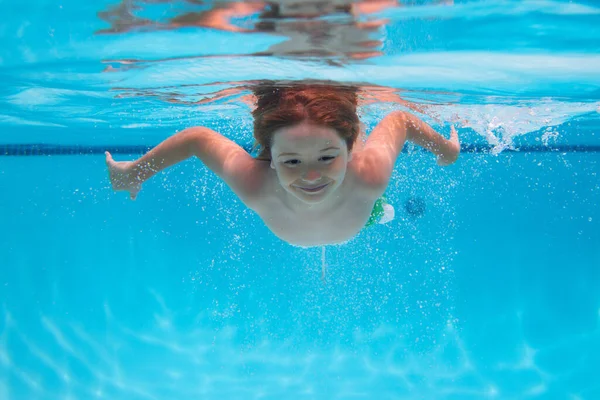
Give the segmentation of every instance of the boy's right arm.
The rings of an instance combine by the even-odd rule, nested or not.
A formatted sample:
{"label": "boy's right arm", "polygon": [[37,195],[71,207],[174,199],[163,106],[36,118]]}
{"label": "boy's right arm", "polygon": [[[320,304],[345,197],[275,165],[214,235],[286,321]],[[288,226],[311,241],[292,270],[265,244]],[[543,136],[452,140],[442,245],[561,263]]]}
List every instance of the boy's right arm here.
{"label": "boy's right arm", "polygon": [[251,203],[258,195],[264,180],[264,162],[255,159],[236,143],[208,128],[202,127],[193,127],[180,132],[170,137],[151,150],[138,160],[131,162],[115,162],[110,154],[106,151],[106,160],[113,189],[129,191],[133,200],[139,191],[142,183],[160,171],[166,168],[196,155],[207,167],[218,175],[238,196],[245,204]]}

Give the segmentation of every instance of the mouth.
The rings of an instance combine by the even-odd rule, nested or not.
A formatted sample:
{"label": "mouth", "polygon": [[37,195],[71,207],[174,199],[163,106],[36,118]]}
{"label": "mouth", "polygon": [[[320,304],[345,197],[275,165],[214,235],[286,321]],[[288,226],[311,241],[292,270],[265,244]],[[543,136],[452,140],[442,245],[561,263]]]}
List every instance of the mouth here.
{"label": "mouth", "polygon": [[308,187],[299,186],[293,185],[297,188],[305,192],[310,193],[312,194],[321,192],[321,191],[327,187],[330,183],[326,183],[318,186]]}

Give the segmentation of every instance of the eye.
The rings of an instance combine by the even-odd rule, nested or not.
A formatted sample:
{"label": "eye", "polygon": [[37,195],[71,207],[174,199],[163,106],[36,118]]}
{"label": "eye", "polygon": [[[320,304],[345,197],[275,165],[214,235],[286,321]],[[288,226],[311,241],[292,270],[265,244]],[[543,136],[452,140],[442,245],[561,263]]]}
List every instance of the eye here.
{"label": "eye", "polygon": [[329,155],[328,156],[324,156],[320,158],[320,161],[329,162],[333,161],[336,157],[337,156],[333,156]]}
{"label": "eye", "polygon": [[296,159],[293,159],[289,160],[283,161],[285,162],[283,163],[289,166],[295,166],[299,164],[300,164],[300,160]]}

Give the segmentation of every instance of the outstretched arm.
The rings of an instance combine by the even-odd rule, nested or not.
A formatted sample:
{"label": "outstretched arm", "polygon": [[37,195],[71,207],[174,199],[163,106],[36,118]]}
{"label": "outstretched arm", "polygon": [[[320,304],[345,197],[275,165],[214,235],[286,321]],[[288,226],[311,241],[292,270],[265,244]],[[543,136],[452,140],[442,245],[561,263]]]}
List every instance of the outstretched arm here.
{"label": "outstretched arm", "polygon": [[444,166],[454,163],[458,157],[460,150],[460,146],[457,133],[452,126],[450,140],[446,139],[426,123],[414,115],[403,111],[397,111],[389,114],[378,124],[368,138],[364,148],[360,155],[360,172],[367,182],[376,187],[386,187],[397,159],[407,139],[408,140],[428,150],[437,156],[437,164]]}
{"label": "outstretched arm", "polygon": [[157,173],[175,164],[194,156],[198,157],[208,168],[214,172],[247,204],[251,202],[260,189],[264,175],[261,162],[253,158],[242,148],[234,142],[210,129],[202,127],[196,127],[184,130],[170,137],[151,150],[139,159],[131,162],[115,162],[110,154],[106,151],[106,161],[111,182],[114,190],[128,191],[134,200],[141,188],[141,184]]}

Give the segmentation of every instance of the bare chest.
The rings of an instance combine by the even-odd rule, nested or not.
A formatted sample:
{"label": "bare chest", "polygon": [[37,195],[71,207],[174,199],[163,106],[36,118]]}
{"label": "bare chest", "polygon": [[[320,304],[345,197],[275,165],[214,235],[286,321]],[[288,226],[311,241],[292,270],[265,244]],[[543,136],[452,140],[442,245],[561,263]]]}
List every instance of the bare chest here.
{"label": "bare chest", "polygon": [[276,204],[259,213],[263,221],[272,232],[281,239],[291,244],[301,246],[315,246],[340,243],[347,241],[356,236],[365,225],[370,215],[373,205],[371,201],[346,201],[333,210],[325,212],[295,212],[281,204]]}

